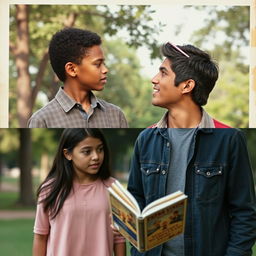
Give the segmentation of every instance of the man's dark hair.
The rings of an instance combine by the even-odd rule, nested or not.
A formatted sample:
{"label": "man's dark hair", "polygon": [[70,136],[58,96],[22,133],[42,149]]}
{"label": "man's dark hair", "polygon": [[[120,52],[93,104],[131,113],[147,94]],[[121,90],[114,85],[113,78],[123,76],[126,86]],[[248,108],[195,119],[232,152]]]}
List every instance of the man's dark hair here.
{"label": "man's dark hair", "polygon": [[206,104],[210,93],[214,87],[216,82],[218,78],[218,67],[216,63],[212,60],[209,54],[191,45],[177,46],[190,57],[187,57],[172,46],[168,43],[163,45],[161,49],[163,55],[169,59],[171,63],[171,70],[176,74],[175,81],[175,86],[178,86],[180,83],[189,79],[193,79],[195,82],[195,86],[192,92],[192,99],[197,105],[201,106]]}
{"label": "man's dark hair", "polygon": [[68,62],[72,62],[79,65],[86,54],[88,49],[89,48],[95,45],[101,45],[101,39],[96,33],[86,30],[75,28],[66,28],[61,30],[54,34],[50,42],[49,47],[49,52],[50,62],[53,69],[56,74],[60,80],[64,82],[66,80],[65,69],[65,64]]}

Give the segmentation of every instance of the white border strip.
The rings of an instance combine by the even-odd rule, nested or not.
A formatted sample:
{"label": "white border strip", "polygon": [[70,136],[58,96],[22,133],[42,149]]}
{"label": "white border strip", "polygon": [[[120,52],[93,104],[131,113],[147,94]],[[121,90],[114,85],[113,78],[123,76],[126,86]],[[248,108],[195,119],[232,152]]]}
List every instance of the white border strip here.
{"label": "white border strip", "polygon": [[249,86],[250,84],[249,91],[249,127],[251,128],[255,128],[256,126],[256,0],[252,0],[250,8],[250,77],[250,81]]}
{"label": "white border strip", "polygon": [[190,0],[192,1],[186,0],[139,0],[141,1],[135,0],[73,0],[75,1],[67,0],[45,0],[47,1],[39,0],[9,0],[10,5],[11,4],[65,4],[71,4],[75,5],[84,4],[82,5],[91,4],[100,5],[109,4],[130,5],[141,5],[162,4],[168,4],[189,5],[232,5],[230,6],[237,5],[250,5],[251,1],[252,0]]}
{"label": "white border strip", "polygon": [[0,58],[1,62],[0,67],[0,128],[8,128],[9,105],[9,4],[5,1],[1,1],[0,6]]}

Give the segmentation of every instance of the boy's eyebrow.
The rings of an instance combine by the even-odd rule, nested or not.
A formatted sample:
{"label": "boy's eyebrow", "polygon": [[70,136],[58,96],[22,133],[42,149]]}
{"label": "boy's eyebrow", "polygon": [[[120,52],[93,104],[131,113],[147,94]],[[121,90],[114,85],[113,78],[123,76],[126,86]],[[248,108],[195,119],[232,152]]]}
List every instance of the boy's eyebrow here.
{"label": "boy's eyebrow", "polygon": [[159,71],[164,71],[168,73],[168,72],[167,68],[166,68],[162,66],[160,68],[159,66]]}
{"label": "boy's eyebrow", "polygon": [[105,58],[99,58],[94,60],[92,61],[94,62],[98,62],[96,61],[103,62],[105,61]]}

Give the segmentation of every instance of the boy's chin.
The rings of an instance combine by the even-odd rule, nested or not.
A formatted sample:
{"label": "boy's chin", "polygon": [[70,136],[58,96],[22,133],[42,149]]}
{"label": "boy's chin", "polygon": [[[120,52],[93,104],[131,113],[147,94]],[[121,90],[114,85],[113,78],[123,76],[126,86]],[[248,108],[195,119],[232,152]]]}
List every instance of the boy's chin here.
{"label": "boy's chin", "polygon": [[155,102],[157,101],[152,100],[151,104],[154,106],[162,108],[167,108],[167,107],[159,102]]}
{"label": "boy's chin", "polygon": [[97,91],[100,91],[104,90],[104,86],[98,86],[100,87],[96,87],[91,90]]}

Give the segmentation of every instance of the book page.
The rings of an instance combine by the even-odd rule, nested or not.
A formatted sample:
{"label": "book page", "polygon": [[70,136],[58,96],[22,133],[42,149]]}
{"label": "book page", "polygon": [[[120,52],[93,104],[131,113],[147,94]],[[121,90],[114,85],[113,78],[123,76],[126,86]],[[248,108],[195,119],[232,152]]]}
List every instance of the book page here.
{"label": "book page", "polygon": [[140,208],[136,200],[133,196],[128,190],[124,188],[120,182],[116,180],[111,186],[122,199],[126,201],[129,205],[135,209],[139,216],[139,213],[141,213]]}
{"label": "book page", "polygon": [[[173,199],[178,197],[179,196],[183,195],[183,192],[179,191],[176,192],[168,195],[167,195],[152,202],[145,207],[142,212],[142,216],[144,216],[149,209],[156,207],[167,201],[169,201]],[[157,211],[157,208],[156,209]]]}
{"label": "book page", "polygon": [[146,235],[145,242],[146,250],[148,250],[163,243],[180,234],[184,232],[185,221],[186,213],[186,197],[183,200],[169,206],[152,214],[145,218],[145,237]]}

